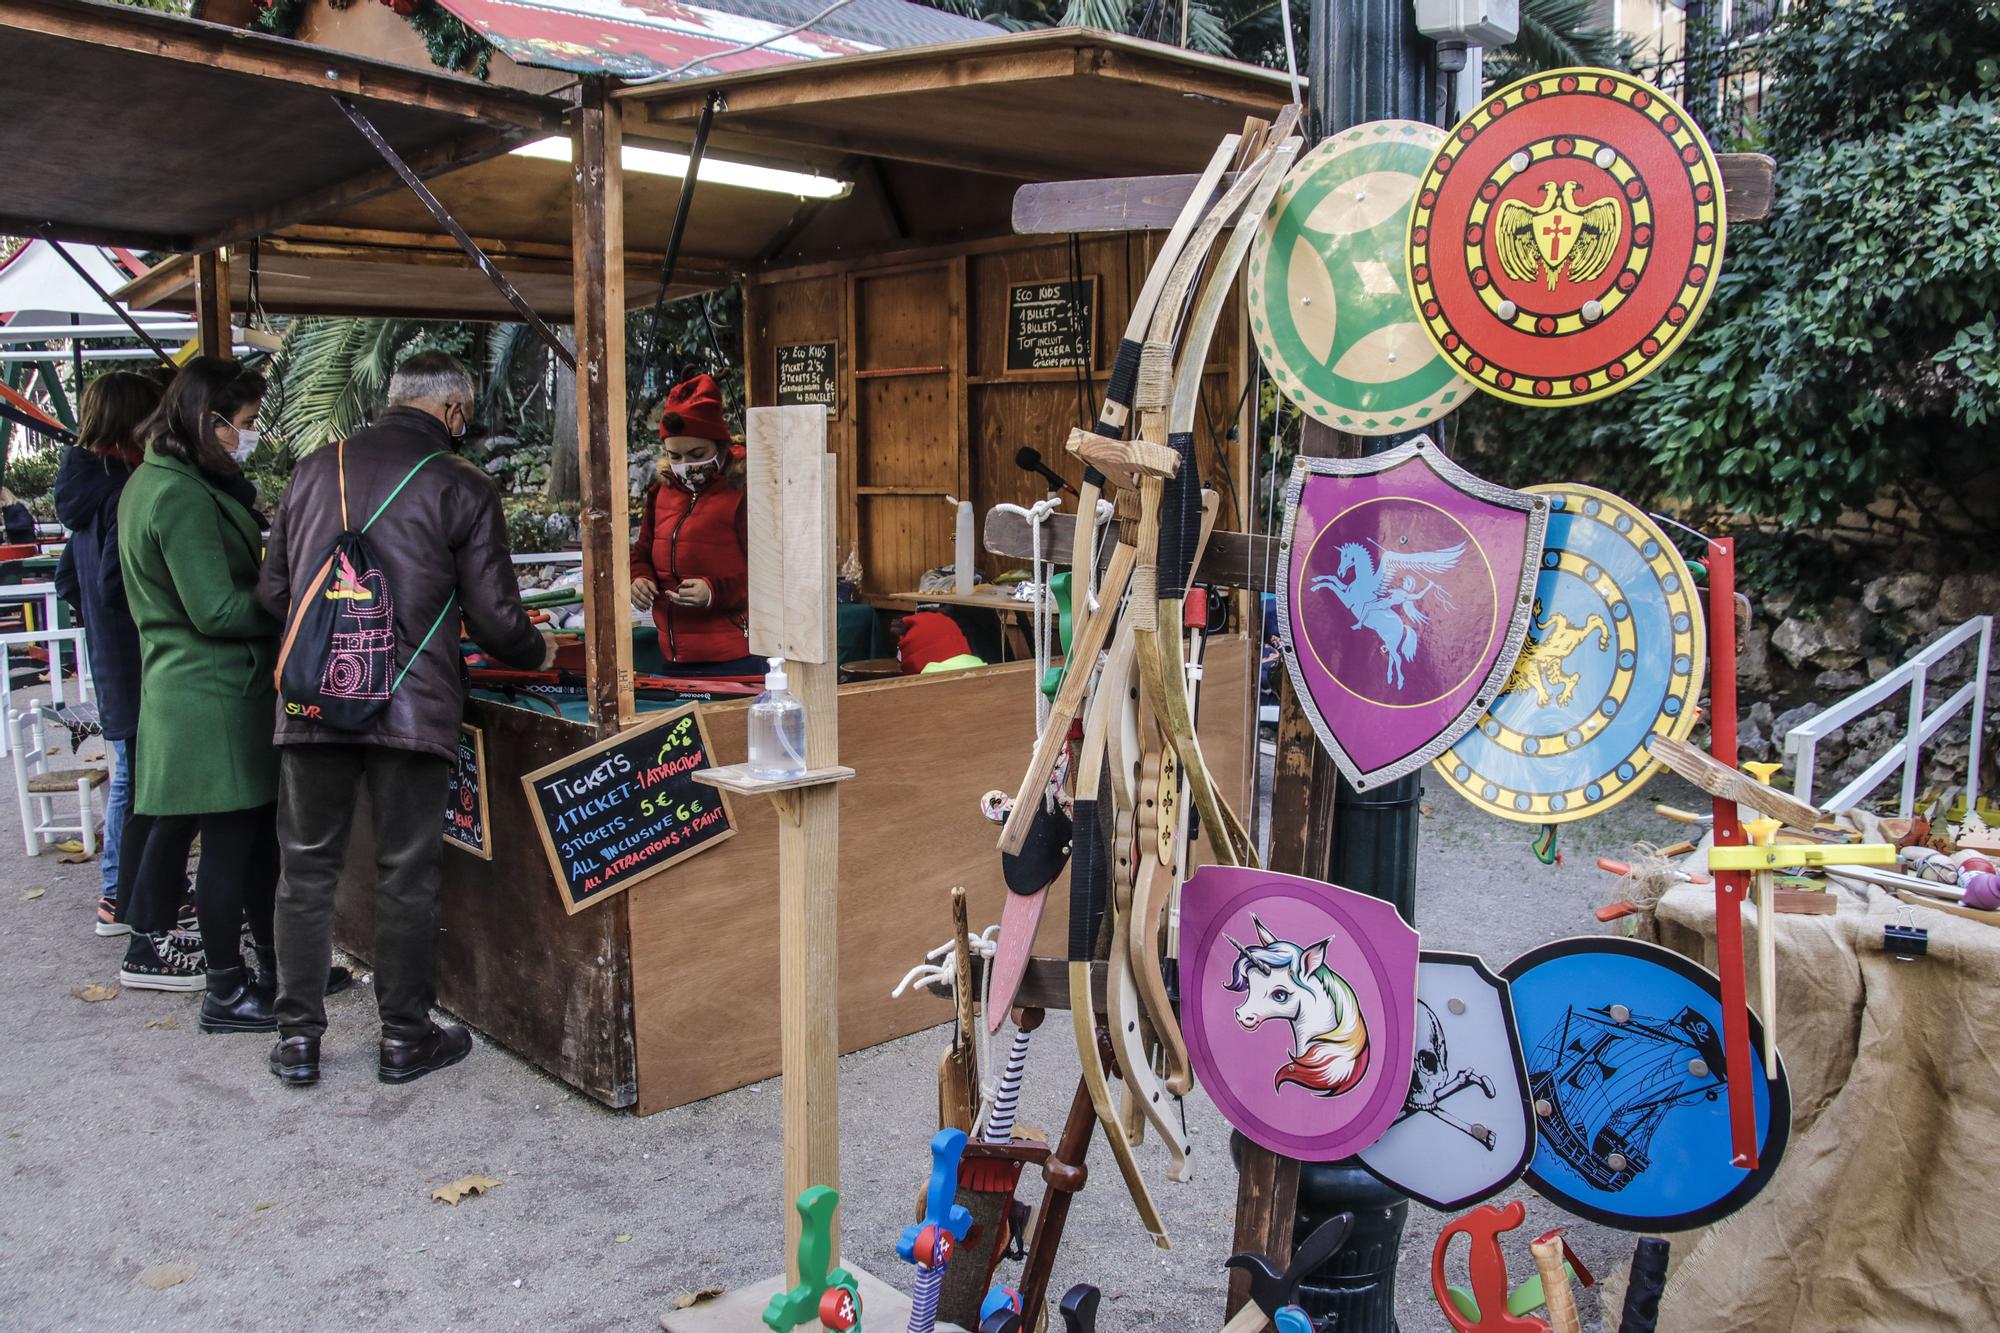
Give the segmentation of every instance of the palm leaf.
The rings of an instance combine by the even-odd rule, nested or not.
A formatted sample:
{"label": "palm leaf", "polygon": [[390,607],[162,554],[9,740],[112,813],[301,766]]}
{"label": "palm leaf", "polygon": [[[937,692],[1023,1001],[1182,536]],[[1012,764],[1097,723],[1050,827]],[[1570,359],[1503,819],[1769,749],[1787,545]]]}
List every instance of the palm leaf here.
{"label": "palm leaf", "polygon": [[1601,8],[1592,0],[1521,0],[1519,35],[1495,60],[1512,71],[1511,77],[1520,77],[1534,71],[1571,66],[1615,66],[1623,63],[1623,39],[1608,27],[1597,24],[1594,12]]}

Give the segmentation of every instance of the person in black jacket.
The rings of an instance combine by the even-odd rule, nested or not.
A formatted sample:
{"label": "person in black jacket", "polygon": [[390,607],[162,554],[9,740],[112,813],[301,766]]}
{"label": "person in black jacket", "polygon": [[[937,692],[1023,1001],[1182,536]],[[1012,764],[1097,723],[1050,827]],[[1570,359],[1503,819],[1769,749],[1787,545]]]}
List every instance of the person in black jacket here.
{"label": "person in black jacket", "polygon": [[387,409],[373,426],[310,454],[296,467],[269,534],[259,593],[268,609],[287,623],[287,654],[296,612],[336,539],[348,526],[368,520],[367,549],[392,594],[394,639],[400,666],[381,712],[357,731],[293,713],[280,701],[275,739],[280,751],[279,833],[283,867],[276,912],[279,1041],[269,1059],[273,1074],[292,1085],[317,1082],[335,893],[360,788],[369,790],[378,876],[374,962],[382,1031],[377,1074],[383,1082],[404,1082],[462,1060],[472,1045],[464,1028],[432,1022],[444,812],[466,698],[457,630],[460,620],[483,648],[512,667],[541,670],[553,661],[555,640],[531,624],[521,602],[497,487],[478,467],[452,452],[471,411],[475,387],[465,367],[447,354],[426,351],[403,360],[390,380]]}
{"label": "person in black jacket", "polygon": [[[141,427],[159,404],[163,391],[151,377],[129,372],[112,372],[94,379],[82,393],[78,442],[64,450],[54,488],[57,517],[71,533],[63,557],[86,632],[101,726],[112,760],[101,855],[102,887],[95,932],[104,937],[132,934],[120,982],[129,987],[197,991],[204,985],[199,935],[177,930],[181,896],[174,892],[159,904],[135,904],[131,874],[120,870],[136,865],[148,840],[151,821],[131,815],[132,775],[140,689],[139,638],[125,600],[118,556],[117,504],[129,477],[142,460]],[[183,866],[192,831],[177,844]]]}

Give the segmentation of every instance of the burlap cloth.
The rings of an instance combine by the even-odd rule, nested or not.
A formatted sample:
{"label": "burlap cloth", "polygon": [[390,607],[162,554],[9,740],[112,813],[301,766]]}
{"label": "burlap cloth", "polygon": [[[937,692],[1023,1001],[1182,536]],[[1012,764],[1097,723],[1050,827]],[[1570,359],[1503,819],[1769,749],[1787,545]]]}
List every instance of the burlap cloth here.
{"label": "burlap cloth", "polygon": [[[2000,1175],[2000,928],[1898,903],[1875,890],[1865,903],[1844,890],[1838,915],[1778,917],[1778,1038],[1794,1101],[1791,1140],[1775,1178],[1751,1204],[1713,1228],[1671,1236],[1674,1263],[1659,1322],[1663,1333],[1755,1330],[1759,1333],[1911,1333],[1918,1330],[2000,1330],[2000,1236],[1994,1198]],[[1660,943],[1716,969],[1714,897],[1710,887],[1681,885],[1662,897],[1653,925]],[[1882,952],[1883,926],[1901,919],[1929,930],[1928,956],[1904,963]],[[1623,1269],[1605,1287],[1606,1328],[1616,1329],[1623,1298]],[[1756,922],[1744,912],[1750,998],[1756,1002]]]}

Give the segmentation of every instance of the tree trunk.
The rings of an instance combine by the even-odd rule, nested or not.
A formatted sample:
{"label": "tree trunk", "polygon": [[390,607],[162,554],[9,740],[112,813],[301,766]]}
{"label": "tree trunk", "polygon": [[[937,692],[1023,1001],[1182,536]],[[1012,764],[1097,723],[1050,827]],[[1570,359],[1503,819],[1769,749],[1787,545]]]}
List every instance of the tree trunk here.
{"label": "tree trunk", "polygon": [[[559,364],[554,365],[554,390],[551,400],[551,453],[545,495],[551,501],[580,502],[580,466],[577,409],[577,386],[575,373]],[[573,330],[565,327],[558,331],[561,337],[574,344]]]}

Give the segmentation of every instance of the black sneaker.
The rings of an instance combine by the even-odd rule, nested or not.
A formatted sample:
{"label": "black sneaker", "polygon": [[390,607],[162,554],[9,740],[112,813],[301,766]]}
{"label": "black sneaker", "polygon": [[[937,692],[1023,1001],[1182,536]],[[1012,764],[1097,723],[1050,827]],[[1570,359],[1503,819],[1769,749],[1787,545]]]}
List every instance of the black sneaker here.
{"label": "black sneaker", "polygon": [[96,910],[95,933],[101,937],[116,937],[130,934],[130,927],[124,923],[117,921],[115,916],[116,904],[112,898],[105,896],[98,900]]}
{"label": "black sneaker", "polygon": [[205,961],[199,949],[189,952],[177,946],[171,933],[148,934],[143,932],[132,932],[119,974],[120,984],[127,988],[179,992],[198,992],[206,989]]}

